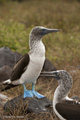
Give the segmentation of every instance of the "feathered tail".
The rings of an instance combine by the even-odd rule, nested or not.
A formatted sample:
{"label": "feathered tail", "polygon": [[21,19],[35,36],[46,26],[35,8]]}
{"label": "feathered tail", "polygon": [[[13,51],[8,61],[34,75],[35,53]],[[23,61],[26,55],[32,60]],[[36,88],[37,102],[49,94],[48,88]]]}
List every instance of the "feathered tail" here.
{"label": "feathered tail", "polygon": [[11,84],[11,80],[9,79],[7,80],[6,80],[3,82],[1,83],[4,85]]}

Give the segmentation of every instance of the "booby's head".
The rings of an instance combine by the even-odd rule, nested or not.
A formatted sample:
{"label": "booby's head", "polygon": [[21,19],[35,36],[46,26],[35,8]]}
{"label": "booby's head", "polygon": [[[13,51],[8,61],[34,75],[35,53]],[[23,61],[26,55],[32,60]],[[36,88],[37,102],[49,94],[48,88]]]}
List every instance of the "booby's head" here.
{"label": "booby's head", "polygon": [[56,89],[54,95],[54,103],[57,103],[59,101],[64,100],[68,98],[68,95],[72,86],[72,82],[73,83],[71,75],[66,71],[64,70],[58,70],[53,72],[53,77],[56,78],[57,81],[58,79],[59,85]]}
{"label": "booby's head", "polygon": [[31,30],[29,38],[30,38],[30,47],[36,40],[36,42],[41,40],[41,38],[45,35],[49,33],[61,31],[58,29],[49,29],[41,26],[37,26],[35,27]]}
{"label": "booby's head", "polygon": [[57,79],[55,80],[58,80],[60,86],[64,87],[65,89],[69,91],[71,89],[73,81],[72,82],[72,78],[70,74],[71,73],[66,72],[68,71],[62,70],[58,70],[53,72],[53,77]]}
{"label": "booby's head", "polygon": [[37,26],[32,29],[30,34],[34,35],[35,36],[39,36],[43,37],[45,35],[49,33],[61,31],[58,29],[49,29],[41,26]]}

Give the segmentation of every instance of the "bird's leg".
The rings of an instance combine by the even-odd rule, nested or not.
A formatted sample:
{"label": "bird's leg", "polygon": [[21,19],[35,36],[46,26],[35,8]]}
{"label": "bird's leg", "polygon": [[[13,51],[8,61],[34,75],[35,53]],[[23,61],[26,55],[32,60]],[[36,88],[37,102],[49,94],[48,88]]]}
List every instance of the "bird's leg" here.
{"label": "bird's leg", "polygon": [[32,83],[32,91],[33,95],[34,95],[38,98],[43,98],[44,96],[39,93],[35,91],[35,85],[36,84]]}
{"label": "bird's leg", "polygon": [[25,84],[23,84],[24,89],[24,93],[23,98],[29,97],[33,97],[33,94],[31,90],[27,90],[25,86]]}

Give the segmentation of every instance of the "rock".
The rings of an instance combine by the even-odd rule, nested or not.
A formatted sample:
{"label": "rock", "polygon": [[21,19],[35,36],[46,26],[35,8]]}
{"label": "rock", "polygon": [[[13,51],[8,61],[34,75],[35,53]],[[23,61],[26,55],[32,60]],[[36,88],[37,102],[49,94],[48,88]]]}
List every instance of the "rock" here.
{"label": "rock", "polygon": [[37,113],[44,112],[48,112],[49,107],[53,106],[52,105],[52,102],[45,97],[40,99],[34,98],[36,97],[32,98],[25,98],[24,100],[23,96],[19,96],[15,98],[14,98],[6,103],[4,106],[4,110],[8,111],[8,114],[13,115],[14,115],[15,111],[21,112],[19,113],[22,115],[29,113]]}
{"label": "rock", "polygon": [[4,79],[4,81],[10,78],[10,73],[11,75],[12,68],[8,66],[4,66],[0,68],[0,81],[1,83]]}
{"label": "rock", "polygon": [[54,65],[47,59],[45,59],[44,65],[42,71],[55,71],[56,69]]}
{"label": "rock", "polygon": [[12,69],[14,65],[18,60],[21,56],[21,54],[17,52],[13,52],[12,50],[7,47],[4,47],[0,48],[0,67],[6,66],[4,65],[11,67]]}

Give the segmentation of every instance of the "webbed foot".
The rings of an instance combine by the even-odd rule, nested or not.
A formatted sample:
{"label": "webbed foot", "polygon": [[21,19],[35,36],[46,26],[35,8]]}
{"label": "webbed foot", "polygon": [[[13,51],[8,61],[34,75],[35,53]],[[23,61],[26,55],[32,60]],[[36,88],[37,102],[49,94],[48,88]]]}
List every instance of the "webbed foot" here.
{"label": "webbed foot", "polygon": [[44,96],[34,90],[32,92],[34,93],[32,94],[38,98],[43,98]]}
{"label": "webbed foot", "polygon": [[33,97],[33,95],[32,90],[25,90],[24,93],[23,97],[25,98],[28,97]]}
{"label": "webbed foot", "polygon": [[25,86],[25,84],[23,84],[24,89],[24,93],[23,98],[29,97],[33,97],[33,95],[32,90],[27,90]]}

